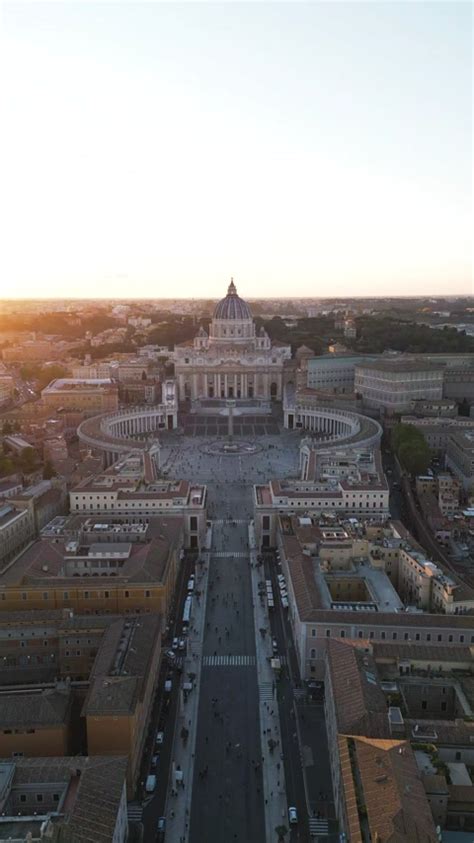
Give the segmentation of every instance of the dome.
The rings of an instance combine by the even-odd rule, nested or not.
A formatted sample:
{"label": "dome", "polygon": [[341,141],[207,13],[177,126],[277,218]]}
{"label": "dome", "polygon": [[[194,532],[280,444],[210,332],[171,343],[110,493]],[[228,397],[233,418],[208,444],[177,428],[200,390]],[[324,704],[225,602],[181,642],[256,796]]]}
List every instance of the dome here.
{"label": "dome", "polygon": [[239,297],[232,278],[226,297],[217,304],[214,313],[213,318],[219,320],[252,320],[252,315],[249,307],[246,302]]}

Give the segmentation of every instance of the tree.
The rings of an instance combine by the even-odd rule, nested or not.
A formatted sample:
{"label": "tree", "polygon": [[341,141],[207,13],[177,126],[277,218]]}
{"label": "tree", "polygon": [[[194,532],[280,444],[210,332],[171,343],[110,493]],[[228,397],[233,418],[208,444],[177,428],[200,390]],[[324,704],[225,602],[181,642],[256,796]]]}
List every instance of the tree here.
{"label": "tree", "polygon": [[0,454],[0,477],[8,476],[14,472],[15,468],[13,461],[8,457]]}
{"label": "tree", "polygon": [[286,826],[282,824],[283,825],[280,825],[275,828],[275,832],[277,833],[279,843],[284,840],[285,836],[288,834],[288,830]]}
{"label": "tree", "polygon": [[26,474],[31,471],[35,468],[36,460],[36,454],[33,448],[29,447],[24,449],[21,454],[20,458],[20,462],[21,468]]}
{"label": "tree", "polygon": [[7,420],[3,423],[2,431],[3,435],[7,435],[12,433],[12,427],[11,423]]}
{"label": "tree", "polygon": [[47,480],[57,476],[57,473],[50,461],[46,461],[43,470],[43,479]]}
{"label": "tree", "polygon": [[408,441],[404,441],[400,446],[398,450],[398,456],[401,464],[410,474],[414,475],[425,474],[431,462],[431,452],[426,442]]}

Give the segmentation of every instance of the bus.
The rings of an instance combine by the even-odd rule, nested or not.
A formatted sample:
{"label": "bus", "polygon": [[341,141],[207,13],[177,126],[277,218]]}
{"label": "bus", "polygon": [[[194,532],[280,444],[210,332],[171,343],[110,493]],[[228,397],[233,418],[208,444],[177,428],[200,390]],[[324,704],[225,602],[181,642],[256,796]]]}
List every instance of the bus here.
{"label": "bus", "polygon": [[192,596],[188,595],[185,601],[183,615],[183,623],[189,623],[190,619],[192,604]]}

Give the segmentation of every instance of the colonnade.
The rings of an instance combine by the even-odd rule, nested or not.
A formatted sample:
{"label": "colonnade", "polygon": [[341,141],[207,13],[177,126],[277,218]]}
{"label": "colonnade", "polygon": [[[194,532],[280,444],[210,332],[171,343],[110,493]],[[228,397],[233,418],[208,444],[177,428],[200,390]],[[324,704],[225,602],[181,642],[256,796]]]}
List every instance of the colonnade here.
{"label": "colonnade", "polygon": [[[222,372],[216,373],[208,372],[197,372],[186,375],[180,373],[178,377],[180,399],[190,398],[193,400],[209,398],[259,398],[268,399],[272,397],[280,401],[282,390],[282,379],[281,372]],[[273,396],[272,395],[272,384],[276,384],[273,388]]]}
{"label": "colonnade", "polygon": [[326,434],[325,438],[329,439],[333,437],[348,436],[352,435],[358,431],[358,425],[354,422],[351,423],[346,420],[339,417],[335,417],[319,415],[314,413],[297,413],[296,418],[297,424],[301,424],[304,430]]}

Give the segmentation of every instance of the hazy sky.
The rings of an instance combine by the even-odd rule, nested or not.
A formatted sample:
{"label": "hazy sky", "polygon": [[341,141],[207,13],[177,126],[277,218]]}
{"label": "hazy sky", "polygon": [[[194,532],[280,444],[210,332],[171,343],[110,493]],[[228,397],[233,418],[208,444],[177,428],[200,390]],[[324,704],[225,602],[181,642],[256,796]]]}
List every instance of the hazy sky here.
{"label": "hazy sky", "polygon": [[1,198],[0,296],[220,296],[233,275],[242,296],[472,293],[472,5],[458,2],[184,3],[25,3],[16,1],[1,4]]}

